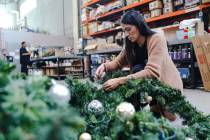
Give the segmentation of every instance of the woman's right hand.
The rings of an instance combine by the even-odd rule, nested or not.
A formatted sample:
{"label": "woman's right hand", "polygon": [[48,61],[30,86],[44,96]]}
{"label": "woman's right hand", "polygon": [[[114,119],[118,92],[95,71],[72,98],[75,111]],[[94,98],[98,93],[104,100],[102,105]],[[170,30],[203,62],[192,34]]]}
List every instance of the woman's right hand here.
{"label": "woman's right hand", "polygon": [[101,79],[105,71],[106,71],[105,64],[104,63],[100,65],[97,69],[95,73],[95,78],[100,79]]}

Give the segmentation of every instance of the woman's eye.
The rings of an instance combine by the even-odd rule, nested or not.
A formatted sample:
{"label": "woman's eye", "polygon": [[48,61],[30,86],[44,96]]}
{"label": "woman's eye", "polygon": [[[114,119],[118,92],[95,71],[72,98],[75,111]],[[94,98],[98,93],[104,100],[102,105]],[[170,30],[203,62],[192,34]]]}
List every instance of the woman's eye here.
{"label": "woman's eye", "polygon": [[126,32],[128,32],[132,29],[128,27],[123,30]]}

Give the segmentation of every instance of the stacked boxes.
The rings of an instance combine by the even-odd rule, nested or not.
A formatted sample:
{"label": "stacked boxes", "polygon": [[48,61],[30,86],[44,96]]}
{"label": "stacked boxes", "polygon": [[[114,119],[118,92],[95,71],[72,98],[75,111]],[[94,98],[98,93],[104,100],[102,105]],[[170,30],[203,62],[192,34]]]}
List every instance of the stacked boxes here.
{"label": "stacked boxes", "polygon": [[106,21],[101,22],[99,21],[94,21],[96,22],[91,22],[82,26],[82,31],[83,35],[86,35],[98,32],[98,31],[102,31],[108,29],[114,28],[115,27],[115,23],[114,22]]}
{"label": "stacked boxes", "polygon": [[210,3],[210,0],[202,0],[202,3]]}
{"label": "stacked boxes", "polygon": [[185,0],[185,7],[188,8],[194,7],[198,5],[200,2],[200,0]]}
{"label": "stacked boxes", "polygon": [[161,15],[162,13],[162,6],[163,8],[162,3],[160,0],[155,0],[157,1],[154,1],[150,3],[149,4],[149,9],[151,12],[151,17],[156,17]]}
{"label": "stacked boxes", "polygon": [[173,5],[172,0],[163,0],[164,7],[163,10],[163,14],[167,14],[168,13],[173,12]]}
{"label": "stacked boxes", "polygon": [[82,26],[82,33],[83,35],[87,35],[88,33],[88,25],[86,24]]}
{"label": "stacked boxes", "polygon": [[98,22],[92,22],[88,24],[88,32],[89,34],[94,33],[98,31]]}

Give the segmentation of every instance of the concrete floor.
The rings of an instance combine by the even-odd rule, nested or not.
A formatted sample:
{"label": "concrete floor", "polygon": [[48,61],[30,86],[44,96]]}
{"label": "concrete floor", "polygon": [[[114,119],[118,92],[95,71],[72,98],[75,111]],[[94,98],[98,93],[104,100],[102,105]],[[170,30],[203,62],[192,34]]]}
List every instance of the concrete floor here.
{"label": "concrete floor", "polygon": [[187,100],[199,110],[205,113],[206,114],[210,114],[210,92],[205,92],[204,90],[192,89],[184,89],[184,96],[186,96]]}

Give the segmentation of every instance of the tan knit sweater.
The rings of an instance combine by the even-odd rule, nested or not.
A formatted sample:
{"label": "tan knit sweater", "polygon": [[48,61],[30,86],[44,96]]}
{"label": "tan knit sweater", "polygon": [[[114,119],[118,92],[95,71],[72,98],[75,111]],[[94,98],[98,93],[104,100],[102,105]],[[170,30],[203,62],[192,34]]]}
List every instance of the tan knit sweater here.
{"label": "tan knit sweater", "polygon": [[[165,37],[162,35],[157,33],[153,35],[149,37],[148,36],[147,43],[148,57],[148,61],[144,69],[145,70],[143,70],[131,75],[136,79],[147,78],[155,78],[172,87],[180,90],[183,91],[183,84],[181,78],[177,69],[170,57],[168,53],[167,44]],[[107,71],[111,71],[121,67],[127,64],[127,60],[124,48],[119,55],[112,62],[106,63],[106,67]]]}

